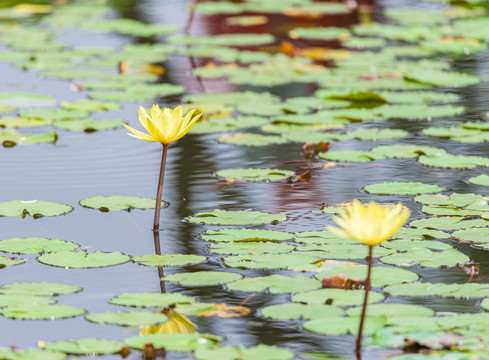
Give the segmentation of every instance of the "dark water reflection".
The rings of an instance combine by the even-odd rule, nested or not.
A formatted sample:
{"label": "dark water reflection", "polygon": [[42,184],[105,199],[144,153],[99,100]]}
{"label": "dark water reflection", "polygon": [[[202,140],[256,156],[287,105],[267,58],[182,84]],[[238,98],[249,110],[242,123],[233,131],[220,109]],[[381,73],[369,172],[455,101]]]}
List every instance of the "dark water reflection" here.
{"label": "dark water reflection", "polygon": [[[223,267],[220,256],[209,254],[205,243],[197,238],[207,227],[187,223],[183,219],[195,212],[219,209],[237,210],[252,209],[274,213],[284,211],[289,221],[276,225],[266,225],[259,228],[291,231],[321,230],[332,221],[330,217],[318,214],[322,203],[335,204],[355,198],[385,202],[401,201],[412,209],[414,218],[424,217],[419,205],[406,196],[373,196],[361,191],[365,185],[386,181],[420,181],[444,186],[451,192],[488,194],[487,188],[466,183],[466,178],[485,172],[481,170],[450,170],[427,168],[410,159],[346,165],[323,169],[318,162],[304,160],[300,143],[263,148],[241,147],[217,143],[215,135],[200,136],[190,135],[170,147],[163,196],[172,205],[162,210],[161,253],[203,254],[209,257],[208,263],[184,268],[185,271],[217,270]],[[87,250],[118,251],[135,256],[153,253],[152,212],[145,211],[101,213],[80,207],[77,202],[84,197],[114,194],[154,197],[161,151],[157,145],[133,140],[121,130],[89,134],[60,131],[58,143],[0,149],[0,181],[1,201],[38,199],[72,204],[76,211],[65,216],[39,219],[1,218],[2,239],[29,236],[67,239],[78,243]],[[33,256],[26,256],[27,264],[2,270],[2,283],[23,282],[58,282],[82,286],[84,292],[57,297],[59,304],[81,306],[90,312],[115,311],[122,308],[106,303],[111,297],[124,292],[161,292],[158,269],[129,263],[121,266],[89,270],[63,269],[40,265]],[[301,331],[300,322],[267,321],[259,317],[258,308],[288,301],[288,296],[259,293],[246,303],[253,311],[244,318],[195,318],[200,331],[225,336],[227,344],[252,346],[260,343],[281,345],[299,353],[306,351],[326,351],[344,355],[353,345],[352,337],[323,337]],[[92,324],[80,318],[56,321],[14,321],[1,317],[0,322],[1,346],[14,344],[21,348],[35,346],[37,340],[55,340],[86,337],[121,339],[137,335],[139,329],[125,330],[117,326]],[[402,143],[439,146],[455,154],[487,155],[487,144],[462,144],[429,138],[421,134],[423,127],[448,125],[479,119],[479,113],[488,111],[489,85],[485,84],[458,90],[469,113],[462,116],[431,121],[390,121],[375,123],[375,127],[390,127],[408,130],[410,134]],[[277,166],[298,171],[309,169],[314,177],[309,183],[279,184],[225,184],[213,175],[220,169]],[[124,16],[154,23],[176,23],[183,27],[188,15],[185,1],[128,1],[113,1],[114,10]],[[0,62],[1,91],[30,91],[54,95],[60,100],[77,100],[81,95],[70,91],[68,81],[41,80],[32,72],[22,72]],[[189,288],[169,283],[164,290],[198,297],[203,302],[223,302],[238,306],[250,293],[225,291],[222,287]],[[71,29],[61,35],[60,40],[73,45],[119,47],[131,38],[110,34],[102,35]],[[389,298],[387,302],[402,302],[426,305],[440,311],[475,312],[474,302],[437,299]],[[168,70],[164,80],[187,85],[190,93],[200,91],[197,82],[191,75],[189,62],[175,60],[164,63]],[[414,269],[426,282],[467,282],[469,275],[460,269]],[[456,68],[489,76],[489,56],[487,52],[457,63]],[[489,260],[486,252],[466,245],[454,245],[480,265],[481,276],[473,281],[487,282]],[[292,84],[267,90],[283,96],[312,94],[314,86]],[[391,141],[367,142],[349,141],[331,145],[335,149],[368,149],[374,146],[395,143]],[[124,104],[123,110],[111,112],[110,117],[121,117],[134,126],[137,122],[137,104]],[[215,30],[197,20],[193,32],[202,33]],[[265,271],[225,269],[251,276],[263,276]],[[388,352],[371,350],[365,359],[378,359]],[[188,355],[171,354],[168,358],[183,359]],[[167,275],[183,270],[170,268],[164,271]],[[393,5],[396,1],[382,1],[378,6]],[[356,19],[347,18],[345,26]],[[418,3],[406,0],[402,5]],[[290,275],[289,271],[275,271]],[[151,101],[140,105],[151,106]]]}

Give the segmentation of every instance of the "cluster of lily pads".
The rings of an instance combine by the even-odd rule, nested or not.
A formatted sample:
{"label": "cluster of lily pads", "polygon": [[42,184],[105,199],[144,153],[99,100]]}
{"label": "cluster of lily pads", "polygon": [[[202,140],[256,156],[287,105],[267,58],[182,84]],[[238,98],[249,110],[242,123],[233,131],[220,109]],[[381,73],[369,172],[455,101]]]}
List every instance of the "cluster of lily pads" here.
{"label": "cluster of lily pads", "polygon": [[[57,129],[88,132],[121,128],[123,120],[92,118],[91,113],[119,110],[122,102],[151,100],[186,93],[182,86],[157,82],[164,70],[160,64],[170,56],[188,56],[206,63],[192,72],[204,82],[218,78],[237,85],[267,87],[270,92],[249,90],[224,93],[185,95],[186,108],[199,108],[206,116],[190,132],[198,136],[217,133],[219,143],[246,146],[265,146],[289,143],[330,142],[331,150],[319,153],[317,158],[335,162],[367,162],[391,159],[416,159],[421,165],[452,169],[467,169],[489,166],[488,157],[451,154],[441,147],[408,144],[368,145],[370,151],[343,149],[344,144],[408,138],[412,133],[389,125],[456,117],[467,112],[456,89],[481,83],[485,80],[477,74],[453,71],[451,61],[487,50],[489,41],[487,9],[476,0],[427,9],[386,8],[387,24],[370,22],[345,28],[319,26],[314,19],[332,16],[350,16],[356,10],[343,3],[293,1],[200,2],[191,9],[196,17],[225,16],[226,26],[241,32],[206,37],[180,34],[178,26],[146,24],[135,20],[107,18],[111,10],[106,1],[90,0],[58,6],[46,5],[14,6],[0,10],[0,44],[10,50],[0,53],[0,60],[14,63],[19,69],[38,72],[39,77],[71,81],[71,87],[89,98],[57,105],[55,98],[42,94],[0,93],[0,140],[4,146],[57,141],[56,131],[28,134],[15,129],[53,126]],[[323,279],[338,276],[361,280],[365,275],[365,247],[325,231],[286,232],[259,228],[263,225],[287,221],[286,215],[249,211],[228,211],[217,209],[187,217],[188,222],[224,228],[207,228],[200,238],[209,243],[208,256],[175,254],[132,256],[118,252],[87,251],[69,240],[38,238],[13,238],[0,240],[0,251],[21,256],[0,257],[0,267],[21,265],[35,255],[39,263],[66,269],[114,266],[130,262],[144,266],[173,267],[203,263],[214,254],[222,257],[222,266],[215,271],[179,272],[162,277],[165,282],[174,282],[184,287],[221,286],[230,292],[288,294],[288,302],[263,307],[256,312],[263,320],[276,321],[321,335],[356,335],[363,290],[323,288]],[[412,195],[427,217],[415,220],[373,251],[376,261],[365,331],[371,346],[402,348],[406,337],[431,350],[428,354],[398,355],[391,359],[461,359],[489,356],[487,317],[481,310],[489,310],[489,285],[480,283],[432,283],[420,280],[417,268],[476,268],[469,257],[455,247],[459,242],[481,249],[489,249],[489,198],[478,194],[441,193],[444,187],[416,182],[371,183],[363,189],[367,194]],[[251,310],[244,306],[199,302],[197,298],[174,293],[124,293],[107,300],[112,304],[143,309],[137,310],[86,314],[83,308],[56,304],[57,296],[83,291],[79,286],[51,283],[17,283],[0,286],[0,315],[13,319],[59,319],[82,316],[92,323],[126,326],[155,326],[172,321],[162,307],[189,316],[246,316]],[[148,352],[147,344],[170,351],[191,352],[196,359],[291,359],[296,355],[288,349],[263,344],[254,347],[220,346],[222,338],[211,334],[187,333],[134,336],[122,342],[88,338],[75,340],[38,343],[40,349],[28,349],[22,352],[0,347],[1,359],[65,359],[67,355],[106,354],[127,354],[130,348]],[[71,47],[56,40],[60,28],[72,26],[94,32],[114,32],[139,38],[154,37],[162,43],[125,45],[119,49]],[[488,142],[487,113],[478,113],[473,121],[448,127],[427,126],[418,134],[467,143]],[[74,210],[73,206],[37,200],[0,202],[0,216],[42,217],[64,215]],[[154,208],[154,199],[114,196],[97,196],[81,200],[79,205],[105,212]],[[244,168],[217,170],[216,175],[229,181],[285,181],[295,174],[286,169]],[[439,313],[427,306],[383,301],[388,297],[412,302],[427,297],[473,301],[475,314]],[[264,34],[262,30],[272,16],[309,20],[311,27],[292,27],[283,34]],[[313,96],[282,98],[273,94],[275,87],[292,83],[320,86]],[[290,275],[272,274],[250,277],[242,275],[252,269],[291,271]],[[489,186],[489,175],[483,174],[467,180],[476,185]],[[38,18],[38,25],[27,28],[21,24],[24,17]],[[341,205],[324,208],[325,217],[340,210]],[[326,354],[305,353],[304,358],[315,359]]]}

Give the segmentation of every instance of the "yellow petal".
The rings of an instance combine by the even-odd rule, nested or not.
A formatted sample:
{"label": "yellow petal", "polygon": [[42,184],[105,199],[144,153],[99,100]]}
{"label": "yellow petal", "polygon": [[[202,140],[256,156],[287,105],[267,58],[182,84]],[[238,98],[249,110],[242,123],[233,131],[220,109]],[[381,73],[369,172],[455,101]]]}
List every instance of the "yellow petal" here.
{"label": "yellow petal", "polygon": [[125,124],[123,124],[128,130],[132,132],[132,134],[130,133],[128,133],[128,135],[146,141],[154,142],[158,140],[155,139],[151,136],[133,128]]}

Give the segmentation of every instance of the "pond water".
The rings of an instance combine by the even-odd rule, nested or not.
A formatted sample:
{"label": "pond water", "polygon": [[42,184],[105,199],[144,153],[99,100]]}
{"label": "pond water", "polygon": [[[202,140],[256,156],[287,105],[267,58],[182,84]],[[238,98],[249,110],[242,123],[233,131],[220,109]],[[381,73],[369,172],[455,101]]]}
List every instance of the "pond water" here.
{"label": "pond water", "polygon": [[[169,148],[163,198],[171,205],[162,209],[159,242],[162,254],[191,254],[205,256],[207,260],[200,264],[163,268],[164,275],[200,271],[224,271],[254,277],[275,274],[312,277],[313,273],[279,269],[243,269],[224,265],[225,255],[209,253],[209,243],[199,238],[206,229],[218,230],[224,227],[191,223],[185,219],[195,213],[215,210],[254,210],[271,213],[285,212],[288,220],[275,224],[247,225],[243,227],[291,232],[320,231],[333,223],[331,215],[322,213],[322,208],[357,199],[382,203],[401,202],[412,210],[411,220],[428,217],[411,195],[374,195],[362,189],[369,184],[396,181],[412,181],[438,185],[447,188],[442,194],[469,193],[488,195],[488,187],[469,183],[467,179],[488,172],[482,167],[451,169],[425,166],[412,159],[390,159],[368,162],[338,162],[336,166],[324,167],[328,160],[318,158],[306,159],[301,142],[254,147],[220,143],[216,140],[222,133],[201,135],[191,132]],[[154,143],[138,141],[126,135],[125,128],[89,133],[56,129],[58,138],[55,144],[20,145],[0,149],[0,177],[1,201],[37,199],[72,205],[75,210],[63,216],[39,218],[5,217],[0,218],[1,239],[32,237],[64,239],[77,243],[85,251],[118,251],[133,257],[155,254],[155,241],[152,230],[153,210],[142,210],[102,212],[80,206],[79,200],[93,196],[122,195],[154,198],[162,148]],[[259,311],[266,306],[290,302],[290,294],[271,294],[267,291],[258,292],[230,291],[223,285],[196,287],[160,282],[161,269],[132,262],[110,267],[79,269],[47,266],[37,261],[37,255],[4,255],[24,259],[26,263],[1,269],[2,285],[23,282],[51,282],[81,286],[81,292],[56,297],[59,304],[80,307],[91,313],[129,310],[107,302],[121,293],[155,293],[161,290],[196,297],[199,301],[249,307],[250,313],[242,317],[190,316],[200,332],[223,336],[223,345],[252,347],[259,344],[274,345],[291,350],[298,356],[306,352],[323,352],[348,358],[353,355],[354,335],[324,336],[302,329],[303,320],[280,321],[263,318]],[[330,143],[330,150],[368,150],[378,145],[406,144],[440,147],[452,154],[486,157],[487,143],[464,143],[423,135],[422,130],[427,127],[447,127],[471,121],[486,121],[484,113],[489,111],[489,82],[459,88],[439,87],[442,93],[448,91],[461,97],[455,105],[466,107],[462,114],[422,120],[393,119],[350,124],[346,130],[359,128],[402,129],[409,133],[401,139],[370,141],[350,140]],[[139,329],[88,322],[83,316],[53,320],[15,320],[0,316],[1,347],[34,348],[40,339],[47,342],[83,338],[122,340],[139,335]],[[295,81],[271,87],[233,84],[224,79],[200,79],[193,75],[192,60],[200,67],[209,60],[169,54],[158,82],[185,86],[185,95],[238,91],[270,92],[281,97],[312,96],[319,85]],[[86,99],[90,90],[77,91],[73,85],[82,81],[43,78],[38,71],[25,71],[15,67],[18,61],[0,61],[0,93],[21,92],[51,95],[58,102]],[[418,274],[423,282],[463,284],[469,282],[471,264],[476,265],[478,270],[471,282],[486,284],[489,275],[487,253],[484,249],[448,238],[438,239],[471,258],[468,266],[426,267],[415,265],[405,268]],[[182,32],[188,22],[190,1],[114,1],[108,3],[111,17],[132,19],[154,24],[176,24]],[[119,48],[127,44],[165,43],[165,36],[147,39],[113,32],[96,32],[76,25],[59,27],[55,39],[73,48],[86,47]],[[311,181],[251,182],[227,182],[215,174],[222,169],[252,168],[283,168],[299,174],[309,170],[312,175]],[[462,313],[481,312],[480,297],[468,299],[410,296],[387,296],[385,302],[423,305],[439,312]],[[182,101],[180,94],[156,100],[121,102],[122,109],[93,113],[94,118],[120,119],[140,129],[137,113],[139,105],[148,108],[157,102],[162,106],[175,106]],[[489,73],[489,51],[458,57],[450,70],[476,73],[488,79]],[[371,2],[369,11],[374,21],[391,22],[384,14],[387,8],[417,6],[432,9],[446,9],[444,4],[393,0]],[[197,13],[193,19],[190,35],[217,34],[227,29],[218,25],[218,18]],[[284,37],[284,31],[305,24],[301,17],[275,18],[270,15],[271,23],[264,31],[276,31],[275,35]],[[358,11],[354,9],[346,15],[327,16],[325,26],[349,27],[359,23]],[[363,359],[379,359],[402,353],[401,349],[366,347]],[[26,27],[45,27],[41,19],[53,16],[49,13],[0,22],[0,26],[15,21]],[[189,353],[169,352],[167,359],[191,359]],[[51,126],[18,131],[41,133],[54,130]],[[133,350],[128,359],[140,359],[141,353]],[[101,2],[79,1],[74,3],[101,6]],[[118,359],[120,355],[105,355],[105,359]],[[8,1],[6,8],[23,2]],[[348,260],[365,264],[365,258]],[[6,45],[2,45],[1,52],[11,51]],[[376,266],[385,265],[377,259]],[[338,41],[328,46],[338,47]]]}

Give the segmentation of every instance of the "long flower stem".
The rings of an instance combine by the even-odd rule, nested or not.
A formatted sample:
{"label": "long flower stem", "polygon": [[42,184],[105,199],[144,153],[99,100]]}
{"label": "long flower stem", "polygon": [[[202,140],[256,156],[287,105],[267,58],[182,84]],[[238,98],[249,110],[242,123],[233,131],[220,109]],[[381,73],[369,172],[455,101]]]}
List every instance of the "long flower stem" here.
{"label": "long flower stem", "polygon": [[368,299],[368,295],[371,285],[371,273],[373,257],[373,246],[369,245],[368,265],[368,269],[367,276],[365,284],[365,293],[360,322],[356,344],[356,352],[357,360],[361,360],[361,346],[363,331],[364,322],[365,318]]}
{"label": "long flower stem", "polygon": [[157,192],[154,218],[154,222],[153,231],[159,231],[159,225],[161,205],[163,187],[166,161],[168,146],[168,144],[163,144],[163,149],[160,170],[159,179]]}

